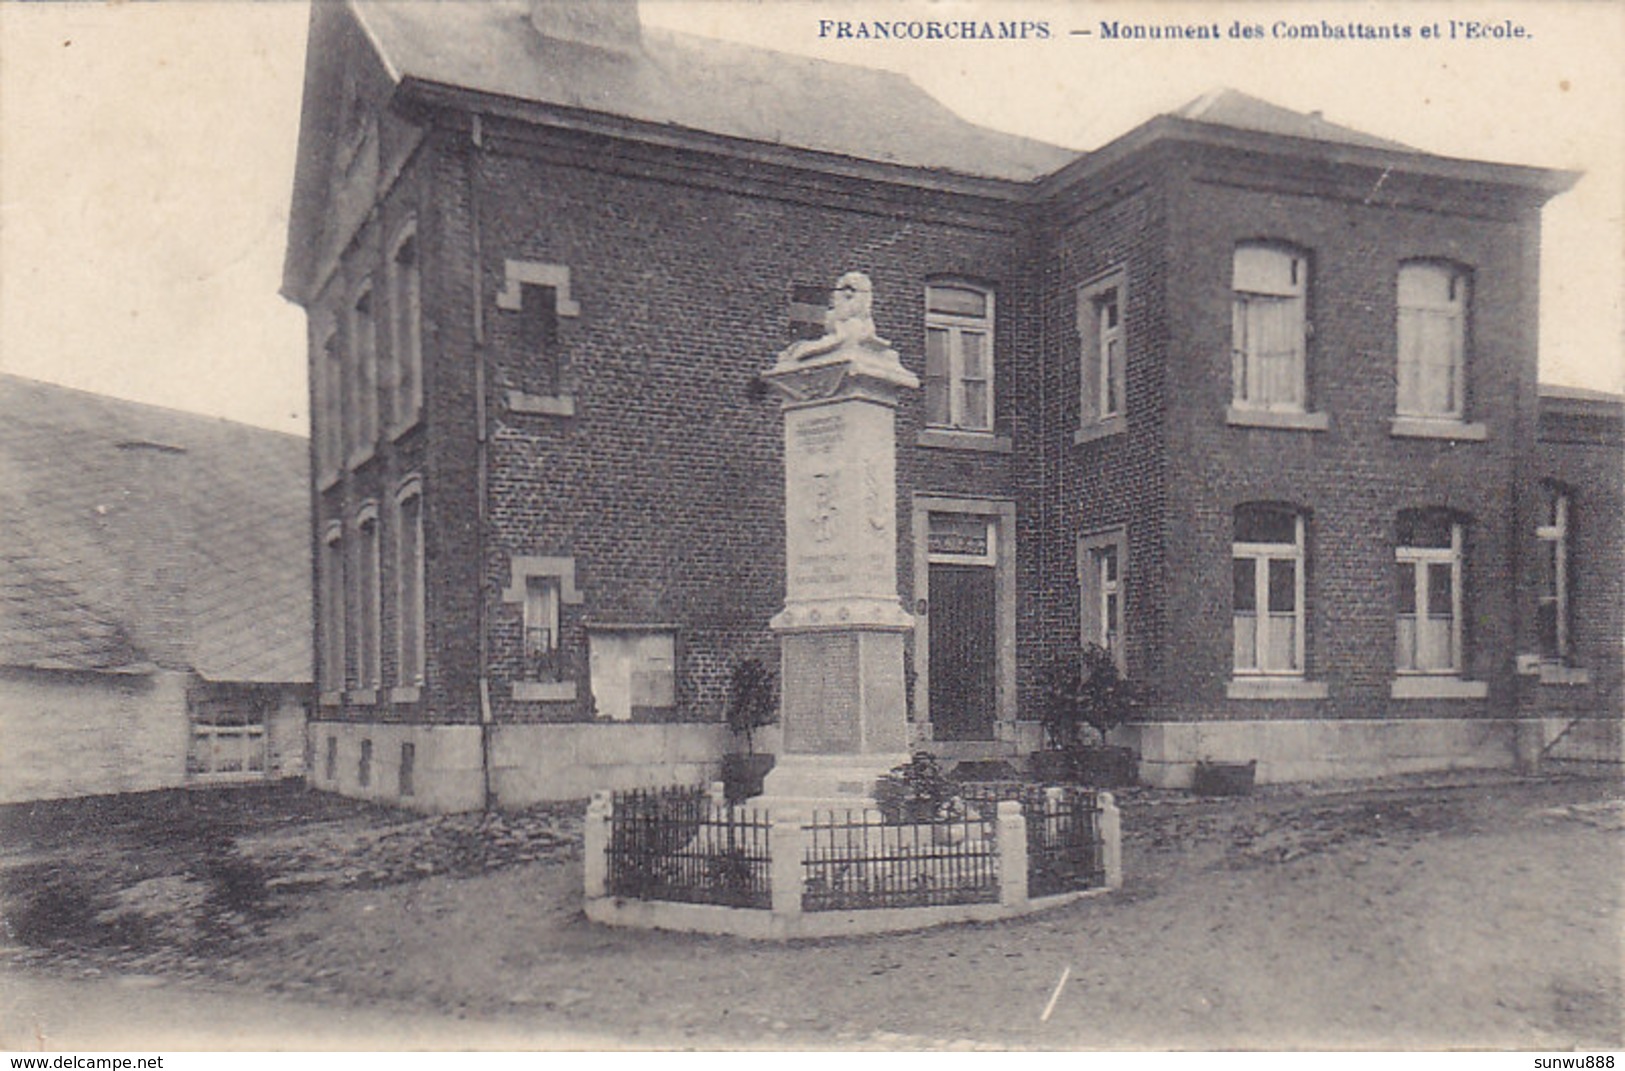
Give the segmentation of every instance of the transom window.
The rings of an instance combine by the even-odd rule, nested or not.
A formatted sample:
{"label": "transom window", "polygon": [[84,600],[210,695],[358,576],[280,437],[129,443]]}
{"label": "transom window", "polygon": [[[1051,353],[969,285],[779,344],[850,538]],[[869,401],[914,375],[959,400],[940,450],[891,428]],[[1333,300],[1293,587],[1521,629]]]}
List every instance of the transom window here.
{"label": "transom window", "polygon": [[1236,248],[1233,263],[1233,397],[1236,407],[1270,410],[1305,411],[1307,257],[1293,250],[1276,244],[1246,243]]}
{"label": "transom window", "polygon": [[1563,488],[1552,484],[1545,484],[1542,522],[1536,527],[1539,586],[1537,610],[1540,652],[1544,661],[1565,663],[1570,655],[1569,527],[1571,506],[1570,497]]}
{"label": "transom window", "polygon": [[1459,674],[1462,666],[1462,604],[1461,583],[1463,526],[1444,510],[1412,510],[1400,514],[1396,555],[1397,571],[1396,668],[1400,673]]}
{"label": "transom window", "polygon": [[992,431],[993,425],[994,388],[992,354],[994,311],[994,296],[987,290],[964,284],[936,284],[926,287],[926,371],[924,382],[927,425],[971,431]]}
{"label": "transom window", "polygon": [[1398,387],[1397,410],[1400,415],[1461,420],[1464,414],[1464,388],[1467,308],[1469,283],[1467,273],[1457,266],[1436,262],[1414,262],[1401,265],[1398,277]]}
{"label": "transom window", "polygon": [[1235,510],[1233,553],[1233,663],[1236,674],[1302,675],[1304,671],[1305,636],[1304,623],[1304,516],[1290,507],[1250,503]]}

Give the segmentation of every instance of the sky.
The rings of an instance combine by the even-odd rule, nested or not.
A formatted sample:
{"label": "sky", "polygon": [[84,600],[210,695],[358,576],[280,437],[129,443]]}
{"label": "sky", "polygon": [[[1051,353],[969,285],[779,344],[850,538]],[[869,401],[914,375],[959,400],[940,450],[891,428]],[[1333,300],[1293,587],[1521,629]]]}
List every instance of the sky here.
{"label": "sky", "polygon": [[[1080,149],[1096,147],[1152,117],[1223,85],[1438,154],[1584,171],[1580,184],[1547,206],[1542,257],[1541,369],[1543,381],[1617,391],[1625,387],[1625,3],[1426,0],[1342,3],[1024,2],[1020,0],[868,0],[862,3],[641,0],[646,23],[903,72],[972,121]],[[299,0],[171,0],[29,4],[0,0],[0,371],[301,433],[307,424],[304,313],[278,296],[299,114],[307,6]],[[833,36],[840,20],[1047,20],[1050,39],[1013,42],[865,42]],[[1259,24],[1263,39],[1182,42],[1102,39],[1101,22]],[[1272,26],[1352,22],[1412,28],[1408,42],[1274,40]],[[1449,39],[1452,19],[1522,27],[1521,39]],[[1444,40],[1421,40],[1421,28],[1436,25]]]}

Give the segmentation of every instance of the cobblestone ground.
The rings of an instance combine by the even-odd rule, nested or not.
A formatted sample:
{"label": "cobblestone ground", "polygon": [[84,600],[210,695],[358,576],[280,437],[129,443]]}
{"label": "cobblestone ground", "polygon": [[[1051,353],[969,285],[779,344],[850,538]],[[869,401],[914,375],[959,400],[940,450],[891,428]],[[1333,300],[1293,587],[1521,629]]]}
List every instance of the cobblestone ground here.
{"label": "cobblestone ground", "polygon": [[[610,1037],[634,1046],[941,1048],[1621,1047],[1625,792],[1619,781],[1479,776],[1262,791],[1246,799],[1205,801],[1144,789],[1123,794],[1126,885],[1120,894],[1025,919],[871,938],[764,945],[732,939],[606,930],[586,923],[579,911],[578,809],[428,819],[292,792],[210,804],[209,821],[190,821],[185,800],[150,800],[85,823],[71,809],[0,813],[7,961],[16,979],[95,986],[97,1021],[106,1023],[150,985],[205,1000],[243,992],[290,1003],[281,1020],[296,1025],[305,1006],[324,1046],[335,1008],[356,1010],[360,1045],[424,1044],[425,1023],[458,1023],[447,1042],[509,1044]],[[33,891],[51,883],[88,901],[43,912]],[[52,1021],[53,1037],[74,1022],[71,1008]],[[394,1017],[410,1034],[379,1026]]]}

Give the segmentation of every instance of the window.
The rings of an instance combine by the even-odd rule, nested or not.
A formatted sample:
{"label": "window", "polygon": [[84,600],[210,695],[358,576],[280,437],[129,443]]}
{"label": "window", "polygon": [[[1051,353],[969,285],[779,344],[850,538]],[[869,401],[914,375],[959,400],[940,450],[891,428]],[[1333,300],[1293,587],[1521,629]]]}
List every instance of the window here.
{"label": "window", "polygon": [[376,333],[371,284],[363,284],[350,309],[350,380],[352,393],[348,426],[351,432],[349,447],[353,458],[365,457],[376,439],[378,411]]}
{"label": "window", "polygon": [[358,763],[358,785],[364,788],[370,786],[372,762],[373,744],[372,739],[362,739],[360,745],[360,751]]}
{"label": "window", "polygon": [[523,614],[524,633],[523,644],[523,677],[528,680],[555,681],[560,678],[559,653],[559,584],[557,577],[532,576],[527,578]]}
{"label": "window", "polygon": [[397,496],[397,551],[395,577],[397,602],[396,647],[398,684],[408,687],[420,686],[424,679],[424,567],[422,501],[421,487],[414,478],[407,482]]}
{"label": "window", "polygon": [[324,541],[322,588],[322,640],[321,689],[327,693],[339,693],[346,687],[345,645],[346,589],[342,527],[337,521],[328,526]]}
{"label": "window", "polygon": [[1466,324],[1468,281],[1466,272],[1456,266],[1434,262],[1413,262],[1402,265],[1398,274],[1397,411],[1403,416],[1458,420],[1464,417]]}
{"label": "window", "polygon": [[1269,505],[1245,505],[1235,510],[1233,556],[1233,635],[1234,669],[1237,674],[1303,675],[1305,641],[1304,618],[1304,522],[1302,514],[1289,507]]}
{"label": "window", "polygon": [[1396,668],[1401,673],[1459,675],[1462,666],[1461,589],[1463,526],[1444,510],[1413,510],[1400,513],[1396,551],[1397,577]]}
{"label": "window", "polygon": [[338,747],[338,742],[335,735],[326,736],[324,770],[325,779],[331,782],[337,779]]}
{"label": "window", "polygon": [[364,690],[376,690],[380,685],[381,645],[381,622],[379,558],[379,527],[376,507],[369,504],[358,513],[357,522],[358,535],[356,609],[358,624],[357,639],[358,687]]}
{"label": "window", "polygon": [[1125,409],[1125,372],[1126,350],[1124,278],[1122,272],[1117,272],[1080,290],[1078,302],[1078,329],[1083,342],[1081,365],[1082,424],[1105,422],[1123,416]]}
{"label": "window", "polygon": [[814,284],[792,284],[788,312],[788,334],[791,342],[818,339],[826,335],[826,315],[829,309],[831,293],[828,287]]}
{"label": "window", "polygon": [[321,338],[315,375],[315,419],[318,425],[313,431],[316,446],[318,475],[324,477],[334,474],[342,467],[344,444],[343,413],[343,366],[338,347],[337,331],[330,324]]}
{"label": "window", "polygon": [[388,267],[390,291],[391,331],[394,379],[392,419],[395,430],[404,429],[416,422],[422,403],[421,282],[415,226],[409,223],[397,237]]}
{"label": "window", "polygon": [[400,757],[398,779],[398,794],[403,797],[415,795],[415,744],[411,742],[403,742],[400,746]]}
{"label": "window", "polygon": [[1564,488],[1550,483],[1543,485],[1544,501],[1541,522],[1536,529],[1538,545],[1536,565],[1539,577],[1537,616],[1540,655],[1543,661],[1562,664],[1569,660],[1571,653],[1569,562],[1570,558],[1569,523],[1572,501]]}
{"label": "window", "polygon": [[1238,408],[1303,412],[1305,407],[1307,259],[1301,254],[1278,245],[1244,244],[1237,247],[1233,262],[1233,400]]}
{"label": "window", "polygon": [[1124,641],[1124,597],[1123,576],[1127,555],[1126,535],[1121,528],[1113,531],[1085,537],[1080,542],[1079,566],[1082,603],[1082,641],[1103,647],[1111,653],[1120,671],[1126,673]]}
{"label": "window", "polygon": [[559,394],[559,355],[557,351],[557,335],[556,294],[554,288],[526,283],[521,285],[520,342],[523,369],[522,379],[527,393],[551,397]]}
{"label": "window", "polygon": [[565,265],[509,260],[505,262],[505,287],[497,296],[497,308],[519,315],[500,328],[501,336],[512,349],[517,388],[507,391],[508,410],[556,416],[574,416],[574,400],[566,391],[563,377],[564,365],[559,339],[559,320],[579,316],[581,306],[571,298],[571,272]]}
{"label": "window", "polygon": [[965,285],[936,284],[926,287],[926,371],[924,382],[927,425],[970,431],[992,431],[994,407],[992,350],[993,332],[993,296],[989,291]]}

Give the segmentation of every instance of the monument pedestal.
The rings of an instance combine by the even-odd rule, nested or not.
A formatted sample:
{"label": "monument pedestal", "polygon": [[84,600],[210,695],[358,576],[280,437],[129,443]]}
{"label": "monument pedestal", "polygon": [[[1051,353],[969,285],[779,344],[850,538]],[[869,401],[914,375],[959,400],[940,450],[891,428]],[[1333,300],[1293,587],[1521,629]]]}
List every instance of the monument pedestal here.
{"label": "monument pedestal", "polygon": [[780,638],[783,749],[764,785],[767,801],[805,806],[861,806],[871,801],[878,778],[909,758],[903,649],[914,624],[897,595],[895,412],[899,390],[919,385],[884,342],[871,338],[843,341],[809,359],[796,359],[791,349],[762,377],[784,395],[786,491],[787,594],[785,607],[770,624]]}

